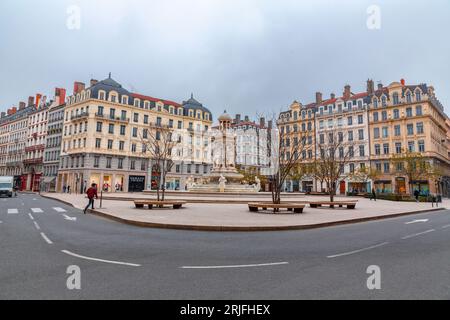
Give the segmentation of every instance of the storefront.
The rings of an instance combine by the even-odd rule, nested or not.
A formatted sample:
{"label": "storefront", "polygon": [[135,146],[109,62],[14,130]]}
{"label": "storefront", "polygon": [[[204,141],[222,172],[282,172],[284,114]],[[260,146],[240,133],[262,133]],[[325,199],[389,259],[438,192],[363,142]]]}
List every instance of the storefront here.
{"label": "storefront", "polygon": [[374,186],[376,193],[392,193],[392,181],[390,180],[377,180],[374,182]]}
{"label": "storefront", "polygon": [[406,194],[406,179],[403,177],[398,177],[396,178],[395,179],[395,193],[398,194]]}
{"label": "storefront", "polygon": [[145,190],[145,176],[129,176],[128,192],[141,192]]}
{"label": "storefront", "polygon": [[124,181],[124,176],[122,175],[116,175],[115,178],[114,184],[114,188],[115,192],[121,192],[123,191]]}
{"label": "storefront", "polygon": [[412,191],[413,193],[417,190],[419,191],[420,195],[426,196],[429,195],[430,192],[429,183],[427,180],[413,180],[411,183],[412,187]]}
{"label": "storefront", "polygon": [[371,187],[369,182],[349,182],[348,185],[348,192],[355,193],[367,193],[371,192]]}
{"label": "storefront", "polygon": [[305,192],[309,192],[313,191],[313,183],[312,179],[311,181],[307,180],[309,181],[302,181],[301,186],[302,184],[302,191]]}

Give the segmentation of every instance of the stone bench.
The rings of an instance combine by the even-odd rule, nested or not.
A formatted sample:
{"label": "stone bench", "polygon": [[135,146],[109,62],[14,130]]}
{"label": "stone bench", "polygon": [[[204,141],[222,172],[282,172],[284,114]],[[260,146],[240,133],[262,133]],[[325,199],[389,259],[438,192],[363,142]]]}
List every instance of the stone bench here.
{"label": "stone bench", "polygon": [[311,208],[317,208],[323,206],[330,206],[328,207],[333,208],[336,206],[340,207],[341,208],[346,205],[347,209],[355,209],[356,205],[356,201],[336,201],[332,202],[328,201],[314,201],[316,202],[311,202],[309,203]]}
{"label": "stone bench", "polygon": [[258,212],[259,208],[263,210],[267,210],[268,208],[273,209],[274,213],[280,212],[276,209],[287,209],[288,212],[301,213],[302,213],[305,206],[304,204],[288,203],[281,204],[265,203],[248,203],[249,210],[252,212]]}
{"label": "stone bench", "polygon": [[175,209],[180,209],[185,203],[186,205],[186,201],[167,201],[147,200],[134,200],[135,207],[138,208],[143,208],[147,205],[149,209],[153,209],[153,206],[160,208],[164,208],[166,206],[172,206],[174,210]]}

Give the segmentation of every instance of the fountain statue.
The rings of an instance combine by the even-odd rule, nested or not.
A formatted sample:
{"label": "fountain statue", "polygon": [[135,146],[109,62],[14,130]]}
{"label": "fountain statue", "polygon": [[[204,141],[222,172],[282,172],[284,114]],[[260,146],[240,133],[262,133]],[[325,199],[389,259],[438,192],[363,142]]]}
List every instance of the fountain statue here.
{"label": "fountain statue", "polygon": [[212,147],[213,151],[213,167],[210,174],[205,177],[209,179],[210,183],[201,185],[195,185],[188,189],[189,191],[196,192],[218,192],[253,193],[258,192],[260,188],[246,184],[242,184],[244,176],[237,171],[235,163],[236,159],[236,136],[231,127],[232,123],[232,119],[226,112],[218,118],[219,122],[218,130],[214,130]]}

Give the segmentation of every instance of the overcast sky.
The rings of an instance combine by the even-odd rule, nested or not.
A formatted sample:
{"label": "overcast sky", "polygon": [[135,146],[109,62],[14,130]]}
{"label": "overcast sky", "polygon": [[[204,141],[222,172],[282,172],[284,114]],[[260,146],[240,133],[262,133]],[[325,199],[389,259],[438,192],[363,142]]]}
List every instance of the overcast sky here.
{"label": "overcast sky", "polygon": [[[114,79],[131,91],[180,102],[194,93],[195,97],[213,112],[215,119],[225,108],[230,113],[255,114],[286,109],[294,99],[307,104],[313,101],[317,90],[327,96],[332,92],[341,94],[346,83],[350,84],[354,92],[363,91],[368,77],[386,84],[405,78],[407,83],[428,83],[434,85],[438,97],[450,115],[450,0],[421,1],[409,0],[339,0],[271,0],[141,0],[0,0],[0,109],[5,110],[37,92],[53,97],[55,85],[65,87],[71,94],[74,80],[88,83],[91,78],[102,80],[111,72]],[[370,17],[366,10],[372,5],[378,5],[381,10],[380,29],[369,29],[366,22]],[[73,4],[81,9],[81,29],[69,29],[66,23],[74,22],[66,11]]]}

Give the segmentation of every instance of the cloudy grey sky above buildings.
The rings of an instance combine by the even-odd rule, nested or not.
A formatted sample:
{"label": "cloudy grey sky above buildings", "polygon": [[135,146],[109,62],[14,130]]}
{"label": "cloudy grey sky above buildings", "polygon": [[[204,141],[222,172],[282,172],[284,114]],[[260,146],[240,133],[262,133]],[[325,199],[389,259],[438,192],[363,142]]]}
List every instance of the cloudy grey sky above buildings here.
{"label": "cloudy grey sky above buildings", "polygon": [[[367,78],[387,84],[404,78],[408,84],[425,82],[434,86],[438,97],[450,114],[450,43],[447,36],[450,31],[450,1],[354,0],[303,0],[167,0],[163,1],[113,0],[1,0],[0,5],[0,107],[2,111],[39,92],[52,97],[55,86],[67,88],[72,93],[74,80],[88,83],[91,78],[102,80],[111,72],[114,79],[131,91],[180,102],[189,98],[191,93],[214,113],[215,119],[225,108],[230,113],[253,115],[286,109],[294,99],[306,104],[313,101],[317,90],[328,96],[331,92],[341,94],[346,83],[351,84],[353,92],[364,91]],[[381,9],[381,28],[373,31],[367,28],[367,7],[377,4]],[[81,7],[81,28],[73,31],[67,28],[67,8],[72,5]]]}

